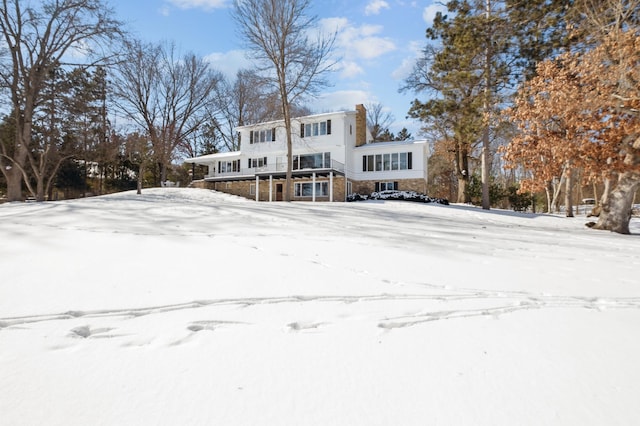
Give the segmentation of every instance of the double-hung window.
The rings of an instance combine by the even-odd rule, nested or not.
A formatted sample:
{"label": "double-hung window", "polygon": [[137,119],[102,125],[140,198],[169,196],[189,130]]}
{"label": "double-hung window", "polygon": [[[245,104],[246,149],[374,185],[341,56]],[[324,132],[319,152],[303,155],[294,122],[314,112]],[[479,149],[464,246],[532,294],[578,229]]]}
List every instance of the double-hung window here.
{"label": "double-hung window", "polygon": [[258,158],[252,158],[248,159],[248,167],[251,168],[258,168],[267,166],[267,157],[262,157]]}
{"label": "double-hung window", "polygon": [[276,128],[269,128],[271,129],[255,130],[250,131],[250,144],[259,143],[270,142],[274,142],[276,139]]}
{"label": "double-hung window", "polygon": [[301,123],[300,128],[300,135],[302,138],[307,137],[318,136],[331,135],[331,120],[325,120],[320,122],[308,123]]}

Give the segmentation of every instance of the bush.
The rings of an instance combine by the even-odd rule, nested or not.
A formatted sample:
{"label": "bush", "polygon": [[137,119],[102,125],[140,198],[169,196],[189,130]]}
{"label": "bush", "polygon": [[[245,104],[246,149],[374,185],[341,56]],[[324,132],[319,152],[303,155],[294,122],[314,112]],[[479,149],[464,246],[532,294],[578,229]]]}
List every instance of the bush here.
{"label": "bush", "polygon": [[386,191],[374,192],[369,195],[353,194],[349,194],[347,197],[347,201],[361,201],[369,199],[378,200],[398,200],[418,202],[429,203],[437,203],[445,205],[449,205],[448,200],[443,198],[432,198],[426,195],[412,191],[405,191],[390,190]]}
{"label": "bush", "polygon": [[519,212],[524,212],[531,206],[533,202],[533,198],[532,194],[528,193],[519,193],[519,185],[515,184],[517,185],[512,185],[507,188],[507,196],[510,203],[514,211]]}

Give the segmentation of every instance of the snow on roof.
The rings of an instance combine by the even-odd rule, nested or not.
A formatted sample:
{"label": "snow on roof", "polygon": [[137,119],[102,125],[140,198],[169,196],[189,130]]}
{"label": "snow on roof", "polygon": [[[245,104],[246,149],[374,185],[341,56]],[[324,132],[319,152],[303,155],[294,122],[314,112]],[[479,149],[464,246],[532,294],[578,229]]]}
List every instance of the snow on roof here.
{"label": "snow on roof", "polygon": [[429,141],[422,139],[420,140],[409,140],[399,141],[377,142],[369,142],[363,145],[355,147],[356,150],[368,149],[372,149],[384,147],[389,146],[408,145],[412,145],[425,144]]}
{"label": "snow on roof", "polygon": [[188,158],[183,161],[186,163],[195,163],[216,161],[222,159],[224,159],[236,157],[240,157],[242,151],[232,151],[228,152],[224,152],[204,155],[198,157]]}
{"label": "snow on roof", "polygon": [[[312,120],[328,116],[343,115],[354,114],[357,112],[349,109],[344,111],[338,111],[328,112],[313,114],[305,116],[297,117],[292,118],[292,121],[303,121]],[[274,126],[277,124],[281,124],[285,121],[282,119],[278,119],[280,120],[276,120],[265,122],[256,123],[237,127],[234,129],[237,131],[244,129],[260,127],[265,127]]]}

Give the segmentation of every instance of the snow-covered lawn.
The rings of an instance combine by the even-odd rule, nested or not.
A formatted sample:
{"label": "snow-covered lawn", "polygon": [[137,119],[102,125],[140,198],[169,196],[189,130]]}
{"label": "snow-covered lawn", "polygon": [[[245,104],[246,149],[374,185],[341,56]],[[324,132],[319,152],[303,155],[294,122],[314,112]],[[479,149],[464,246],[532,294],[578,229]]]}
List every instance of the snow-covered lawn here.
{"label": "snow-covered lawn", "polygon": [[65,202],[0,205],[0,425],[624,425],[637,424],[640,414],[640,225],[634,218],[631,237],[586,229],[585,219],[486,211],[468,207],[388,201],[349,203],[258,203],[205,190],[162,188]]}

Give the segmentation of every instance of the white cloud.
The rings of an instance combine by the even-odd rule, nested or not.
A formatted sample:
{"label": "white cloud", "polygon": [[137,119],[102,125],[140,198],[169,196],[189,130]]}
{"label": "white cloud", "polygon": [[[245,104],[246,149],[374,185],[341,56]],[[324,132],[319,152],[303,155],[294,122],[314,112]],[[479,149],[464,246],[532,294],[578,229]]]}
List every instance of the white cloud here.
{"label": "white cloud", "polygon": [[356,76],[364,73],[364,69],[359,65],[355,62],[351,61],[343,60],[337,64],[337,71],[339,71],[341,76],[345,78],[352,78]]}
{"label": "white cloud", "polygon": [[424,21],[429,25],[431,25],[437,13],[438,12],[447,13],[447,7],[441,4],[434,3],[424,8],[422,16]]}
{"label": "white cloud", "polygon": [[356,104],[365,104],[371,101],[375,101],[375,97],[369,92],[361,90],[341,90],[327,93],[317,98],[314,102],[314,106],[317,110],[317,112],[353,110]]}
{"label": "white cloud", "polygon": [[365,25],[355,26],[345,18],[329,18],[321,21],[322,28],[327,32],[336,32],[336,43],[335,50],[338,55],[342,57],[344,64],[343,69],[351,75],[356,75],[360,73],[355,70],[363,68],[357,61],[364,60],[372,60],[397,49],[396,45],[391,39],[380,36],[384,27],[377,25]]}
{"label": "white cloud", "polygon": [[229,0],[169,0],[169,2],[175,6],[182,9],[188,9],[201,8],[205,10],[211,10],[217,8],[221,8],[225,7],[229,4]]}
{"label": "white cloud", "polygon": [[389,9],[390,7],[388,3],[386,1],[382,0],[373,0],[366,6],[365,11],[365,15],[375,15],[379,14],[382,9]]}
{"label": "white cloud", "polygon": [[225,52],[216,52],[206,55],[204,58],[213,68],[221,72],[230,79],[234,79],[238,70],[252,67],[251,66],[251,61],[247,58],[245,50],[232,50]]}
{"label": "white cloud", "polygon": [[412,71],[417,59],[422,53],[422,46],[421,42],[415,41],[409,42],[409,50],[413,53],[409,56],[404,58],[399,66],[395,69],[393,71],[391,75],[393,79],[398,81],[406,79]]}
{"label": "white cloud", "polygon": [[364,37],[362,38],[352,40],[350,46],[356,53],[357,57],[365,59],[373,59],[396,49],[395,43],[387,39],[378,37]]}

